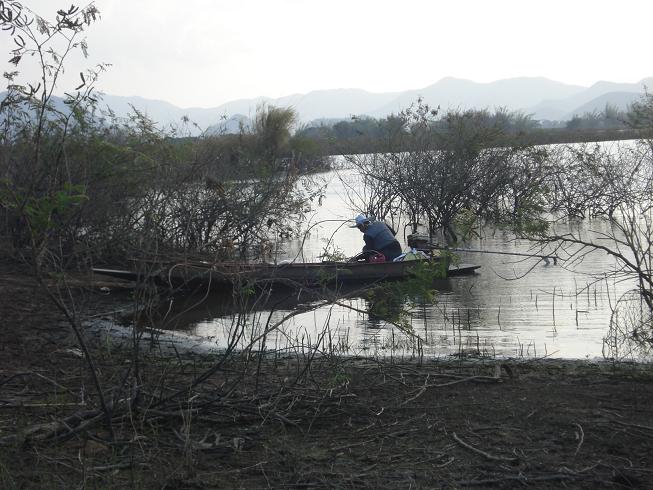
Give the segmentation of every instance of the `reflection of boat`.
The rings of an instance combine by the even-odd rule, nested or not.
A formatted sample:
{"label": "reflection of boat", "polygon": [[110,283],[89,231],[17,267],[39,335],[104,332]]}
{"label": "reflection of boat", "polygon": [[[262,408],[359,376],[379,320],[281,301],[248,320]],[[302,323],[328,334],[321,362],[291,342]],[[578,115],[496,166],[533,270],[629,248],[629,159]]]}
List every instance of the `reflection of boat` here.
{"label": "reflection of boat", "polygon": [[[253,294],[246,290],[226,292],[222,290],[207,291],[202,287],[185,289],[183,294],[170,295],[159,307],[157,319],[159,328],[166,330],[189,330],[202,323],[211,323],[216,319],[265,312],[269,314],[275,313],[281,316],[302,309],[309,311],[313,308],[340,303],[361,300],[365,300],[355,305],[359,313],[366,311],[369,316],[369,321],[378,328],[378,322],[392,316],[409,299],[415,303],[422,304],[425,300],[418,291],[405,292],[394,288],[387,290],[383,288],[383,284],[348,283],[316,288],[297,288],[279,287],[273,284]],[[452,279],[435,279],[430,285],[430,291],[435,290],[441,293],[452,291]]]}
{"label": "reflection of boat", "polygon": [[95,273],[131,280],[153,279],[158,283],[175,287],[201,285],[215,287],[256,284],[280,284],[306,286],[313,286],[332,283],[371,283],[380,281],[407,278],[421,266],[427,265],[434,278],[473,273],[479,266],[467,264],[450,265],[447,258],[436,257],[429,260],[413,260],[379,263],[357,262],[290,263],[281,265],[267,264],[227,263],[212,264],[208,262],[181,263],[156,269],[152,272],[142,273],[130,271],[93,268]]}

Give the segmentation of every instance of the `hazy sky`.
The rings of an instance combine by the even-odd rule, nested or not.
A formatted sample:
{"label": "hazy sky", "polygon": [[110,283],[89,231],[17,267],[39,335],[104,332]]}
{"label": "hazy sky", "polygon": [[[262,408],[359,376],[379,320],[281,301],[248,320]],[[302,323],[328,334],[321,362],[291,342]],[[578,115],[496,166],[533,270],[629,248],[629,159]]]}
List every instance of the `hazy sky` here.
{"label": "hazy sky", "polygon": [[[182,107],[211,107],[235,99],[262,95],[275,97],[321,89],[360,88],[373,92],[397,91],[425,87],[448,75],[483,82],[519,76],[541,76],[564,82],[588,86],[598,80],[633,82],[653,75],[650,22],[653,17],[653,1],[552,0],[542,1],[516,0],[402,0],[213,0],[96,0],[102,19],[87,31],[90,56],[86,63],[108,62],[114,66],[100,79],[99,88],[110,94],[161,99]],[[71,0],[23,0],[23,4],[50,20],[58,7],[68,7]],[[9,37],[0,31],[0,47],[5,54],[11,47]],[[78,74],[79,66],[72,62],[67,72]],[[4,55],[2,71],[11,70]]]}

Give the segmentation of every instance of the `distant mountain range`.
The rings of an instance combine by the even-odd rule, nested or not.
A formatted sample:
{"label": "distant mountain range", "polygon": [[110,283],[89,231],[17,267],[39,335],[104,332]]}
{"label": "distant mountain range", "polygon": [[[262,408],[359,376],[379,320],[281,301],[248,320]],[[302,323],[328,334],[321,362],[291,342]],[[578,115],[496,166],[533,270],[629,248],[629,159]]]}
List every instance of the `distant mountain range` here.
{"label": "distant mountain range", "polygon": [[168,102],[137,97],[126,97],[105,94],[101,105],[110,107],[119,117],[127,114],[133,106],[144,112],[161,126],[180,123],[183,117],[187,117],[202,129],[212,133],[237,131],[240,124],[245,123],[254,116],[257,106],[264,103],[279,107],[291,107],[295,109],[302,125],[317,120],[338,120],[365,115],[377,118],[382,118],[406,108],[420,97],[432,107],[467,109],[472,108],[493,110],[502,107],[512,111],[521,111],[539,120],[564,121],[587,112],[602,111],[608,103],[623,111],[644,93],[645,87],[653,88],[653,76],[634,83],[619,83],[600,81],[589,87],[567,84],[539,77],[512,78],[486,83],[447,77],[429,86],[419,89],[400,92],[374,93],[359,89],[339,89],[314,91],[304,94],[296,94],[274,99],[265,97],[235,100],[213,108],[180,108]]}

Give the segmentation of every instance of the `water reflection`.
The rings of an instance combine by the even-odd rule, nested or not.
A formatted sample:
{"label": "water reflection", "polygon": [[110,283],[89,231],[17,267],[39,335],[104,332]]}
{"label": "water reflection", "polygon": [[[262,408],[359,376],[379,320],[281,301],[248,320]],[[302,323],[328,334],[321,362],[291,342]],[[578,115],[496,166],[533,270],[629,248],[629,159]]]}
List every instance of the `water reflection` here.
{"label": "water reflection", "polygon": [[[225,343],[234,327],[246,329],[242,345],[264,334],[266,349],[298,352],[312,347],[324,352],[344,352],[352,354],[426,356],[467,355],[521,357],[598,358],[604,354],[614,309],[635,285],[632,281],[609,276],[619,266],[610,256],[593,252],[570,268],[563,263],[547,264],[540,259],[460,252],[461,261],[483,266],[475,275],[451,278],[438,284],[434,301],[399,297],[386,300],[385,310],[378,308],[378,298],[342,291],[344,297],[336,303],[310,309],[324,299],[310,292],[272,290],[261,297],[250,298],[243,309],[249,313],[238,315],[230,295],[209,298],[198,307],[181,314],[171,314],[168,328],[178,328]],[[326,221],[302,240],[279,244],[280,259],[299,257],[299,261],[317,261],[326,247],[335,246],[347,255],[355,255],[362,246],[360,233],[336,222]],[[323,176],[329,183],[323,205],[311,219],[311,223],[336,219],[348,220],[354,215],[345,198],[345,187],[333,172]],[[515,239],[505,232],[483,230],[480,237],[465,244],[468,248],[532,254],[529,243]],[[414,335],[406,335],[397,325],[397,315],[406,311],[410,313],[405,319]],[[266,329],[291,315],[278,330],[266,334]],[[580,227],[601,227],[599,222],[586,222],[573,225]],[[648,354],[633,351],[631,357],[641,357]],[[344,174],[344,179],[356,179],[355,175]],[[189,306],[180,305],[182,311]]]}

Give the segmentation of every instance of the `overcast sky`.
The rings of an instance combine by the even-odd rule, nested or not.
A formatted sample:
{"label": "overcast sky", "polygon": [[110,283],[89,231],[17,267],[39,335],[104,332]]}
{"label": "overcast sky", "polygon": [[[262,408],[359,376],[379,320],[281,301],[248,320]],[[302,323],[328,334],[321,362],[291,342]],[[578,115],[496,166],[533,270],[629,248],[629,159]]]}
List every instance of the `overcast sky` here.
{"label": "overcast sky", "polygon": [[[651,25],[653,17],[653,0],[554,0],[540,1],[516,0],[328,0],[177,0],[96,0],[102,19],[88,29],[89,65],[104,61],[113,65],[101,79],[98,87],[109,94],[163,99],[181,107],[212,107],[231,100],[259,96],[275,97],[321,89],[359,88],[374,92],[397,91],[422,88],[448,75],[483,82],[519,76],[541,76],[568,83],[588,86],[597,81],[634,82],[653,75]],[[23,4],[50,20],[58,7],[68,7],[70,0],[23,0]],[[0,32],[0,46],[8,53],[11,39]],[[79,66],[71,62],[68,73],[79,73]],[[5,55],[3,71],[11,70]]]}

